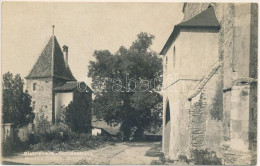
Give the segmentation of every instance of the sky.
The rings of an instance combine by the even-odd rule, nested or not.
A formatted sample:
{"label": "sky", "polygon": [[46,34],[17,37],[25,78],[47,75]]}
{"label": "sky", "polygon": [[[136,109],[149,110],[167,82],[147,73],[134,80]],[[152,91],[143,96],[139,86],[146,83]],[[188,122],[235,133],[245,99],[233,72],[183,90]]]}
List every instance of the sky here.
{"label": "sky", "polygon": [[50,38],[52,34],[52,25],[55,25],[55,35],[61,47],[66,44],[69,48],[69,65],[73,74],[78,81],[84,81],[89,82],[86,78],[88,71],[88,65],[90,60],[94,60],[93,55],[94,50],[108,50],[113,53],[117,51],[122,45],[128,48],[136,38],[137,34],[141,32],[147,32],[156,36],[151,48],[158,53],[160,52],[172,31],[175,24],[178,24],[183,18],[182,9],[183,3],[157,2],[105,2],[13,2],[3,2],[2,7],[2,74],[9,71],[15,74],[19,74],[23,77],[27,76]]}

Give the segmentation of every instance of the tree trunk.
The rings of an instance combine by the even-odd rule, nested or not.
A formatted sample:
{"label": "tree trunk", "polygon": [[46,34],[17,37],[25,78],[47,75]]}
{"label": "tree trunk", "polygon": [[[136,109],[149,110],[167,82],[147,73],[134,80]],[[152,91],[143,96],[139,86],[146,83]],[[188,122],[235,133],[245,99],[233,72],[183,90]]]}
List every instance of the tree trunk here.
{"label": "tree trunk", "polygon": [[120,129],[123,135],[123,141],[129,141],[131,134],[131,128],[127,122],[125,120],[121,125]]}
{"label": "tree trunk", "polygon": [[134,135],[134,140],[139,141],[140,141],[144,140],[144,129],[142,127],[138,127],[135,132]]}

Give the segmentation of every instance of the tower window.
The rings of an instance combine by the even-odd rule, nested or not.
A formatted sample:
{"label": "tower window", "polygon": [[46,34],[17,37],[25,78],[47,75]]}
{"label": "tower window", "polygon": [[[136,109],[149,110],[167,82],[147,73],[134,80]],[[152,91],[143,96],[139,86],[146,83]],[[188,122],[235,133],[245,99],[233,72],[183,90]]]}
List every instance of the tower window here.
{"label": "tower window", "polygon": [[35,107],[36,101],[33,101],[32,104],[32,109],[35,110]]}
{"label": "tower window", "polygon": [[36,83],[33,83],[33,91],[37,90],[36,89]]}

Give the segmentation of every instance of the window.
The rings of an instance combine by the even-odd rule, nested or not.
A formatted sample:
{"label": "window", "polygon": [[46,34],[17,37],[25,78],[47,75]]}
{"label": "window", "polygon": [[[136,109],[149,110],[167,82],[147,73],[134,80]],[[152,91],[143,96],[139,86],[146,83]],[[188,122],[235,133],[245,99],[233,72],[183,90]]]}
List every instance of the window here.
{"label": "window", "polygon": [[166,111],[165,120],[165,125],[167,125],[167,124],[170,120],[170,110],[169,101],[167,101]]}
{"label": "window", "polygon": [[166,56],[166,60],[165,67],[167,71],[168,59],[167,54]]}
{"label": "window", "polygon": [[173,52],[173,67],[175,67],[175,66],[176,56],[175,58],[176,54],[175,46],[174,45]]}
{"label": "window", "polygon": [[33,83],[33,91],[37,90],[36,89],[36,83]]}
{"label": "window", "polygon": [[35,110],[35,107],[36,101],[33,101],[32,104],[32,109]]}

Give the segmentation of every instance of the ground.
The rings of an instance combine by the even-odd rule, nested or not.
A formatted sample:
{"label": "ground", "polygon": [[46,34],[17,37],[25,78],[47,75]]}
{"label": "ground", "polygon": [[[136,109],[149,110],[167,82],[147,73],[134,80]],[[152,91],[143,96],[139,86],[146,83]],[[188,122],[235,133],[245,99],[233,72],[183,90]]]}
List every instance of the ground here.
{"label": "ground", "polygon": [[[114,145],[108,145],[102,148],[92,150],[84,151],[80,151],[58,152],[57,153],[51,152],[29,152],[21,153],[11,157],[5,157],[3,160],[3,164],[47,164],[49,165],[62,164],[66,165],[71,164],[101,164],[126,165],[134,164],[143,165],[147,165],[155,163],[160,160],[158,156],[154,150],[155,148],[160,146],[160,142],[131,142],[127,143],[118,143]],[[148,155],[152,151],[155,155]]]}

